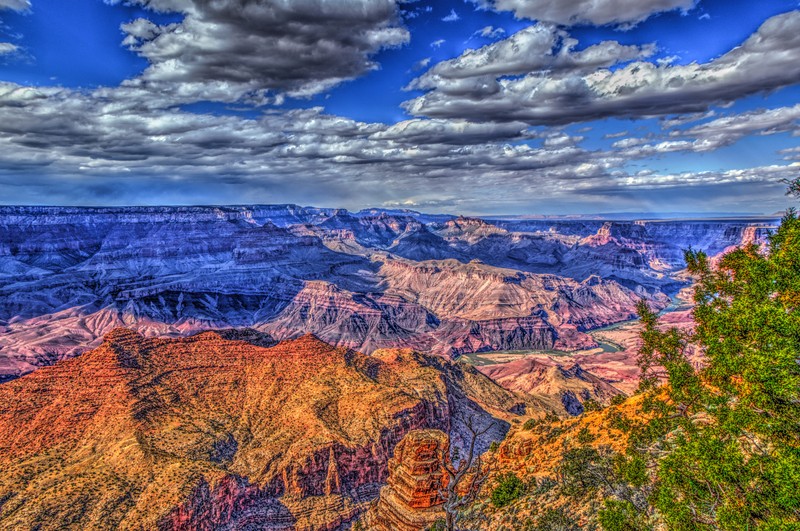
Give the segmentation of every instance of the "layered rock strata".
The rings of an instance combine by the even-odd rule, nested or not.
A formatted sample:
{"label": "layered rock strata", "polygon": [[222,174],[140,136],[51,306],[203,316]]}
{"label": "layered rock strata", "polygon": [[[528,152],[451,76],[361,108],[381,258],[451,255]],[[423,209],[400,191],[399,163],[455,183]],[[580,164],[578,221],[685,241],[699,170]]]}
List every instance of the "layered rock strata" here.
{"label": "layered rock strata", "polygon": [[367,514],[362,523],[369,529],[376,531],[417,531],[425,529],[445,515],[442,506],[444,502],[443,493],[447,485],[447,477],[443,467],[449,458],[449,441],[446,434],[437,430],[416,430],[408,433],[396,448],[394,456],[389,463],[389,473],[386,486],[381,489],[379,500],[373,509]]}
{"label": "layered rock strata", "polygon": [[148,337],[179,337],[210,329],[250,327],[284,340],[312,333],[330,343],[364,351],[401,347],[454,357],[466,353],[495,350],[579,350],[596,346],[587,331],[633,317],[637,300],[643,297],[660,309],[685,281],[675,275],[683,267],[681,251],[689,246],[715,254],[741,242],[762,241],[771,223],[756,220],[648,222],[490,221],[375,209],[358,213],[284,205],[255,206],[98,208],[0,207],[0,382],[100,346],[104,335],[117,327],[129,327]]}

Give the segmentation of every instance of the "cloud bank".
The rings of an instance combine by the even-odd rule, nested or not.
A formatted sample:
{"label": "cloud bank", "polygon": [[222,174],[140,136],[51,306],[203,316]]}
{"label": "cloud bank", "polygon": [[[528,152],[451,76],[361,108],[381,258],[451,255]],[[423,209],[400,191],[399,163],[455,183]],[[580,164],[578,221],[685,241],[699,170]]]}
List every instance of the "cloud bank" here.
{"label": "cloud bank", "polygon": [[[657,13],[693,8],[694,0],[559,2],[497,0],[484,7],[515,12],[516,17],[538,21],[508,36],[501,28],[486,26],[466,38],[502,39],[435,64],[429,57],[417,62],[406,90],[419,92],[403,104],[409,115],[393,123],[361,121],[331,114],[321,107],[289,109],[277,105],[289,99],[324,94],[337,85],[377,69],[376,53],[410,42],[399,0],[129,0],[154,15],[123,24],[123,45],[149,62],[144,72],[118,86],[90,90],[0,82],[0,186],[5,202],[117,204],[185,203],[301,202],[355,208],[372,205],[405,206],[472,213],[579,210],[589,212],[655,208],[672,200],[705,208],[748,209],[747,200],[781,209],[780,180],[798,174],[797,149],[785,148],[775,155],[779,162],[717,171],[670,171],[655,164],[671,154],[708,154],[753,136],[799,134],[800,104],[736,112],[720,108],[740,98],[797,84],[800,79],[800,11],[771,17],[737,47],[705,63],[676,64],[674,60],[659,60],[657,43],[625,44],[611,40],[581,46],[565,24],[635,24]],[[622,132],[600,131],[604,147],[588,147],[591,130],[607,118],[643,119],[661,117],[647,134],[632,125]],[[183,104],[206,101],[235,104],[248,112],[192,113]],[[0,0],[0,8],[26,11],[32,7],[26,0]],[[158,24],[155,12],[179,15],[176,22]],[[0,42],[0,56],[16,53],[16,45]],[[587,122],[590,126],[576,130],[569,125]]]}
{"label": "cloud bank", "polygon": [[[435,66],[412,83],[410,87],[428,90],[426,94],[405,103],[404,107],[413,115],[441,118],[453,117],[499,121],[524,121],[533,125],[557,125],[616,117],[646,117],[706,111],[711,105],[726,104],[746,96],[796,84],[800,78],[800,11],[793,11],[769,19],[742,44],[718,58],[702,64],[670,65],[638,60],[624,64],[637,56],[645,56],[653,49],[624,46],[614,42],[599,43],[580,52],[572,52],[572,46],[555,47],[555,39],[567,39],[551,27],[538,25],[478,50],[469,50],[457,58]],[[519,78],[510,74],[525,74]]]}

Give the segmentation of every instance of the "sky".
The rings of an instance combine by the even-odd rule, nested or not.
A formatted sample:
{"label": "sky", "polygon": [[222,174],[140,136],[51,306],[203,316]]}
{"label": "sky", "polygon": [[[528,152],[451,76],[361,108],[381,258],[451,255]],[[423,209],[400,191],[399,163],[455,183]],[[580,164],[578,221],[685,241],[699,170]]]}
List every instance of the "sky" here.
{"label": "sky", "polygon": [[774,213],[790,206],[782,180],[800,176],[800,3],[796,0],[441,0],[0,0],[0,203],[65,205],[294,204],[349,208],[384,207],[474,215],[636,213]]}

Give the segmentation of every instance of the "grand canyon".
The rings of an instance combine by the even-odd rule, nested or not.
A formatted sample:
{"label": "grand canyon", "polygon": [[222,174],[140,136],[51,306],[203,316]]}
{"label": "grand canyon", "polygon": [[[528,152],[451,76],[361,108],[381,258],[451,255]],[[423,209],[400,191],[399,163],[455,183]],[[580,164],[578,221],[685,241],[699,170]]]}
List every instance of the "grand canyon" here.
{"label": "grand canyon", "polygon": [[504,219],[428,215],[406,210],[347,211],[278,204],[274,206],[119,208],[1,207],[0,308],[0,444],[4,471],[0,480],[0,521],[6,529],[78,529],[425,529],[442,517],[448,463],[472,447],[476,455],[491,455],[499,443],[505,459],[519,451],[520,426],[532,419],[567,419],[590,414],[584,406],[618,404],[635,389],[639,380],[637,302],[644,301],[668,323],[691,327],[691,303],[682,250],[691,247],[714,257],[740,245],[763,244],[780,220],[767,218],[701,220]]}
{"label": "grand canyon", "polygon": [[0,0],[0,531],[799,531],[800,521],[800,3],[786,0]]}

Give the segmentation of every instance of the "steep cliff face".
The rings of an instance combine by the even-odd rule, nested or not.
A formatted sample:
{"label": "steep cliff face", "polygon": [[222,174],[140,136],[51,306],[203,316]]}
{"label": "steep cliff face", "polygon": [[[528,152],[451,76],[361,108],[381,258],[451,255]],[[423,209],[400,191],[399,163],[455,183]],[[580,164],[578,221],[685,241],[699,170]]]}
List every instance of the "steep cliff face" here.
{"label": "steep cliff face", "polygon": [[[606,281],[595,275],[581,282],[555,275],[526,273],[514,270],[494,267],[478,262],[462,263],[455,260],[431,261],[417,263],[404,260],[385,260],[378,273],[384,278],[385,293],[395,295],[429,309],[442,322],[474,323],[477,328],[504,330],[529,330],[532,340],[518,341],[519,348],[549,349],[560,339],[566,350],[580,347],[572,343],[572,329],[585,330],[628,319],[635,315],[635,305],[642,297],[649,298],[655,307],[665,307],[670,299],[662,294],[650,295],[644,292],[628,289],[613,281]],[[516,348],[513,344],[499,345],[483,342],[475,345],[474,351],[495,348],[499,350]],[[471,340],[479,339],[479,335],[471,334]],[[499,326],[486,325],[492,321]],[[542,330],[549,328],[549,333]]]}
{"label": "steep cliff face", "polygon": [[395,453],[389,464],[389,473],[386,486],[381,489],[379,499],[372,509],[366,514],[361,523],[365,528],[377,531],[419,531],[425,529],[444,515],[442,507],[444,499],[442,494],[447,484],[447,477],[442,465],[449,460],[449,441],[446,434],[437,430],[416,430],[408,433],[395,449]]}
{"label": "steep cliff face", "polygon": [[509,428],[508,419],[536,406],[536,402],[507,392],[476,371],[409,351],[384,350],[371,357],[346,349],[332,347],[309,335],[267,348],[225,337],[240,337],[268,344],[269,338],[255,332],[208,332],[182,339],[148,339],[128,329],[112,330],[100,347],[77,358],[61,362],[0,386],[0,527],[7,529],[294,529],[303,530],[338,529],[361,513],[386,480],[395,445],[411,430],[437,428],[459,438],[459,427],[451,418],[459,411],[470,411],[480,422],[494,426],[489,436],[499,441]]}

